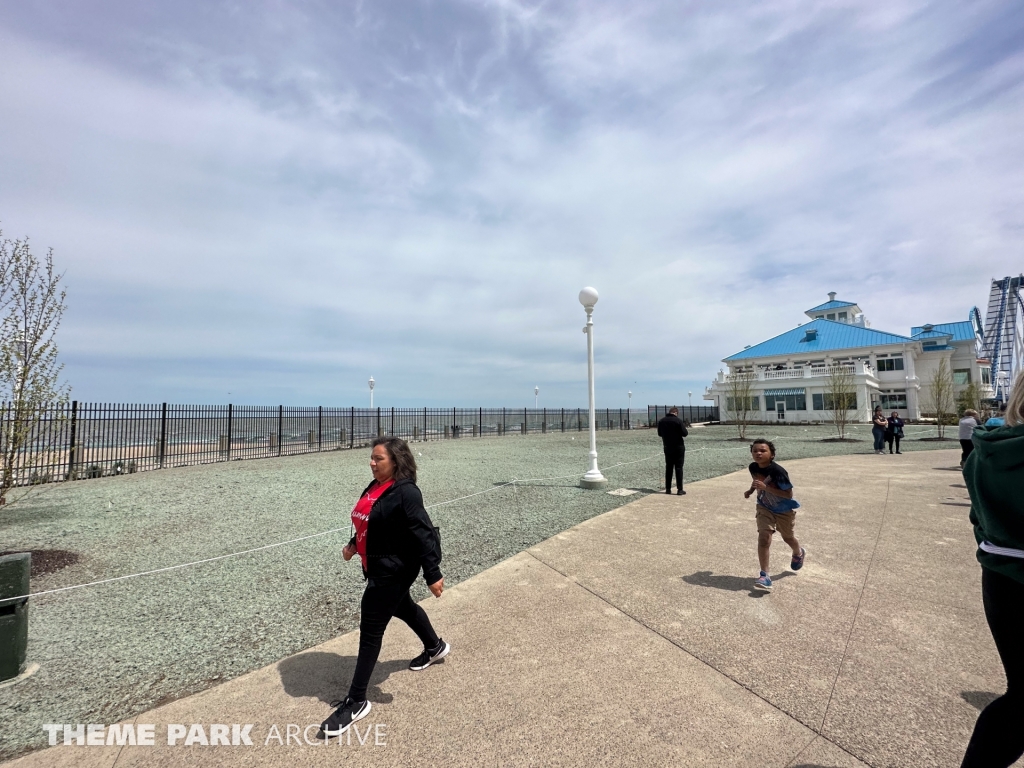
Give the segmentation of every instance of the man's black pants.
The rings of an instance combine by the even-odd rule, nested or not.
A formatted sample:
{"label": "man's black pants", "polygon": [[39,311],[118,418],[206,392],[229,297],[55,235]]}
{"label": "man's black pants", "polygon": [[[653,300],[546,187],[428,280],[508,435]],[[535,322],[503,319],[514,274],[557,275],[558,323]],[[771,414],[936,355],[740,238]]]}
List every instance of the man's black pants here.
{"label": "man's black pants", "polygon": [[683,466],[685,458],[685,445],[675,449],[665,448],[665,459],[666,463],[665,478],[665,486],[666,492],[671,492],[673,471],[675,472],[677,488],[678,492],[683,490]]}

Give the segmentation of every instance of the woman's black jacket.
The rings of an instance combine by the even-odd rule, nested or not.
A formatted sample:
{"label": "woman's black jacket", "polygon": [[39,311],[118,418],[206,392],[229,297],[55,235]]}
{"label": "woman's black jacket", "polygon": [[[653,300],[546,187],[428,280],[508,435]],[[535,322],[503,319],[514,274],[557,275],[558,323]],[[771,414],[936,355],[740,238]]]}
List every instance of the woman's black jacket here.
{"label": "woman's black jacket", "polygon": [[897,436],[902,438],[904,435],[903,429],[904,423],[902,419],[889,417],[887,420],[887,425],[885,433],[887,437],[892,437]]}
{"label": "woman's black jacket", "polygon": [[[367,566],[364,575],[378,583],[403,580],[412,581],[422,566],[424,578],[428,586],[442,579],[440,567],[441,558],[438,534],[424,507],[420,490],[410,478],[396,480],[373,504],[368,521],[366,540]],[[372,481],[363,492],[362,497],[373,485]],[[355,546],[354,536],[348,544]]]}

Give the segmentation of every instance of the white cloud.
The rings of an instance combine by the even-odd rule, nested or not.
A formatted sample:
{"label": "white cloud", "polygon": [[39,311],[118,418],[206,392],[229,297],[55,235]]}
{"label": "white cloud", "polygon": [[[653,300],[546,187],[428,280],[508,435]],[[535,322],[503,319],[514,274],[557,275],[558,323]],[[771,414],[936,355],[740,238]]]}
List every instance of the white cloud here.
{"label": "white cloud", "polygon": [[0,223],[9,237],[28,233],[67,267],[71,309],[61,338],[79,396],[101,399],[204,399],[230,390],[249,399],[349,402],[372,371],[390,397],[405,402],[499,403],[528,394],[538,382],[554,404],[574,405],[584,398],[582,316],[574,296],[584,283],[598,286],[598,356],[608,399],[630,386],[640,400],[675,401],[688,388],[698,393],[726,355],[792,327],[831,289],[863,306],[876,327],[903,333],[912,322],[956,320],[987,296],[987,278],[1020,271],[1023,54],[1004,28],[1015,24],[1011,4],[894,3],[881,10],[852,3],[724,3],[701,9],[677,5],[502,3],[439,7],[411,3],[399,11],[364,5],[350,17],[292,8],[214,17],[220,28],[189,28],[137,17],[109,18],[112,38],[35,25],[31,10],[7,11],[0,99],[17,107],[0,126]]}

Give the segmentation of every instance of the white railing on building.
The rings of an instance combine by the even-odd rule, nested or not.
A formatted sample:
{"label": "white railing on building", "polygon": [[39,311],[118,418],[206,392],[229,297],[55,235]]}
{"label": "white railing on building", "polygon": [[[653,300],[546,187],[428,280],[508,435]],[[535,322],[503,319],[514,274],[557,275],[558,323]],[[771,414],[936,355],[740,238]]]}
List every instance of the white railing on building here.
{"label": "white railing on building", "polygon": [[[773,370],[757,370],[752,381],[767,381],[783,379],[794,379],[827,377],[842,371],[848,371],[855,375],[861,375],[877,378],[875,369],[868,362],[858,361],[853,365],[812,366],[801,368],[792,368]],[[736,374],[719,372],[717,380],[720,384],[731,381]]]}

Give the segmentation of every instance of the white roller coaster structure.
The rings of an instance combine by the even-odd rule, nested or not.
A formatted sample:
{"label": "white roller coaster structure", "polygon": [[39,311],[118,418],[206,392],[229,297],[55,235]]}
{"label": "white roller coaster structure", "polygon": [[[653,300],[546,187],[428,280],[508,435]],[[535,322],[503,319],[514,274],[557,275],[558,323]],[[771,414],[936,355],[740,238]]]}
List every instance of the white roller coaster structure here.
{"label": "white roller coaster structure", "polygon": [[982,325],[980,312],[977,307],[972,308],[971,317],[977,340],[979,358],[989,360],[991,364],[991,381],[996,401],[1005,402],[1018,373],[1024,368],[1024,304],[1019,293],[1024,284],[1024,274],[992,281],[988,308],[985,321]]}

